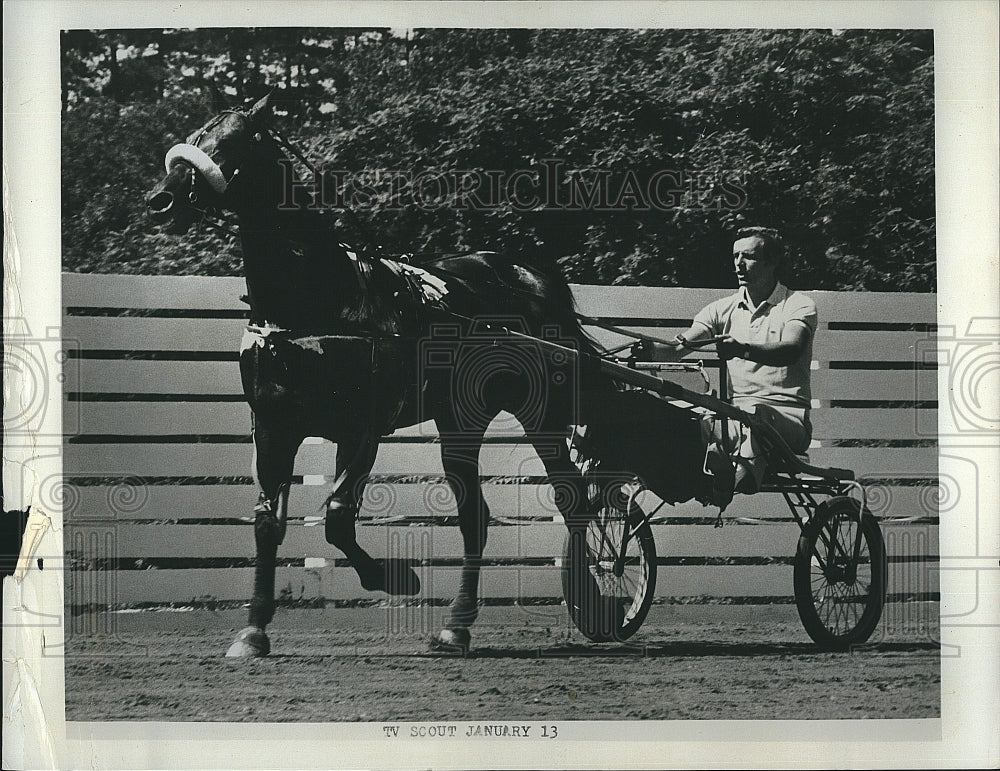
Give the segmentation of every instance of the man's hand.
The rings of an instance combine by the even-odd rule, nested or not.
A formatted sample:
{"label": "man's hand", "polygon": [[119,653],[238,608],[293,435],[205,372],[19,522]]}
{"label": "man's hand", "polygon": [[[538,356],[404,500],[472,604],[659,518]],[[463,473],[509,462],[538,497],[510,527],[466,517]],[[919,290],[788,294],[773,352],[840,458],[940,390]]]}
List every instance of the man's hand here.
{"label": "man's hand", "polygon": [[671,342],[643,340],[638,342],[632,346],[631,355],[641,361],[671,362],[679,360],[694,350],[701,347],[696,343],[709,343],[714,342],[709,329],[701,324],[697,324],[684,331]]}
{"label": "man's hand", "polygon": [[647,361],[662,362],[679,360],[687,351],[677,343],[656,342],[649,340],[642,340],[634,343],[630,351],[632,358],[641,361]]}
{"label": "man's hand", "polygon": [[727,359],[741,358],[746,354],[746,344],[738,341],[729,335],[725,335],[717,339],[716,344],[716,350],[719,358],[729,360]]}

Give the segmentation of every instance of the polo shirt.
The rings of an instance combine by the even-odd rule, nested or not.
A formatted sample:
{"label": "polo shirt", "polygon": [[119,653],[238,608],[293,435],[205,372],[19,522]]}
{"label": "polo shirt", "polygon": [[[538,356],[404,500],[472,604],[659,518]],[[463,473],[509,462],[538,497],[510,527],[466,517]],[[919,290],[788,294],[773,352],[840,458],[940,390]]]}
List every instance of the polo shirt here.
{"label": "polo shirt", "polygon": [[744,286],[737,293],[709,304],[696,315],[693,324],[704,326],[714,335],[728,335],[741,342],[758,343],[776,342],[781,339],[782,329],[791,324],[802,324],[809,330],[808,341],[799,358],[791,366],[781,367],[771,366],[742,359],[732,359],[727,362],[729,387],[733,402],[736,406],[763,403],[774,405],[809,409],[811,402],[810,373],[813,340],[817,326],[817,312],[815,304],[808,296],[788,289],[779,282],[769,297],[755,308]]}

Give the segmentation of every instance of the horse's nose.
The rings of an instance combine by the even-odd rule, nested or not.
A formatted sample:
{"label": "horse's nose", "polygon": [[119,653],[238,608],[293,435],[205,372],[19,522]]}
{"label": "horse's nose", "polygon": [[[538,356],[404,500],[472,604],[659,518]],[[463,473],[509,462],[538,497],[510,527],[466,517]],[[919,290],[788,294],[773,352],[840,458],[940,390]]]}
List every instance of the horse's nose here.
{"label": "horse's nose", "polygon": [[147,207],[149,212],[153,219],[161,222],[166,220],[172,212],[174,204],[174,197],[173,193],[167,190],[162,190],[154,193],[147,198]]}

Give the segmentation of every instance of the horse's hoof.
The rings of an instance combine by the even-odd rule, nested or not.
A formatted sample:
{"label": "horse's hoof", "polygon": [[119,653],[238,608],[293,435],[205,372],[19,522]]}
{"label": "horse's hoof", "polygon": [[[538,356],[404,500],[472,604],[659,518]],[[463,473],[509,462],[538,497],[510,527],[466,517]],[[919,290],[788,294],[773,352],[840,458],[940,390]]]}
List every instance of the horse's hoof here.
{"label": "horse's hoof", "polygon": [[359,547],[355,545],[348,557],[358,576],[362,587],[369,591],[386,591],[386,576],[383,567]]}
{"label": "horse's hoof", "polygon": [[325,538],[328,543],[344,551],[356,545],[356,533],[355,528],[356,510],[340,505],[328,503],[325,520]]}
{"label": "horse's hoof", "polygon": [[386,559],[385,564],[385,590],[388,594],[396,596],[401,595],[410,596],[418,594],[422,588],[419,576],[405,560],[395,559]]}
{"label": "horse's hoof", "polygon": [[240,658],[255,657],[263,657],[268,655],[270,651],[270,642],[264,630],[258,627],[247,627],[241,631],[226,653],[226,657]]}
{"label": "horse's hoof", "polygon": [[383,591],[391,595],[404,595],[411,596],[419,593],[421,587],[420,578],[405,560],[389,559],[379,562],[373,559],[359,547],[355,547],[349,557],[363,588],[369,591]]}
{"label": "horse's hoof", "polygon": [[455,629],[450,629],[446,628],[433,635],[430,640],[430,646],[432,650],[444,652],[465,654],[469,650],[471,643],[471,635],[468,629],[461,628]]}

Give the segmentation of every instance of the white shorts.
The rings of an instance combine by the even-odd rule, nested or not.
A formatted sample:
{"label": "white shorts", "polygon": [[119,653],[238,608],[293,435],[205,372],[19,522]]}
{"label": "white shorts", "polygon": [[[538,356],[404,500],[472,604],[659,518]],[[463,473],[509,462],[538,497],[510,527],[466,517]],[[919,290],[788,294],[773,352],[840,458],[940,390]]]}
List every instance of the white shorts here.
{"label": "white shorts", "polygon": [[[763,478],[766,466],[763,450],[748,427],[735,420],[725,419],[716,421],[712,432],[713,438],[721,444],[733,457],[738,467],[743,464],[751,469],[759,484]],[[768,403],[773,420],[769,421],[796,454],[806,454],[811,441],[812,429],[808,409]],[[734,405],[745,411],[753,413],[760,402],[742,402]]]}

